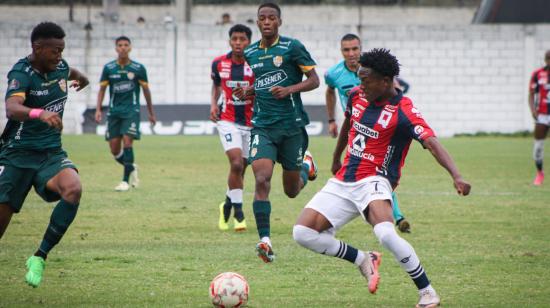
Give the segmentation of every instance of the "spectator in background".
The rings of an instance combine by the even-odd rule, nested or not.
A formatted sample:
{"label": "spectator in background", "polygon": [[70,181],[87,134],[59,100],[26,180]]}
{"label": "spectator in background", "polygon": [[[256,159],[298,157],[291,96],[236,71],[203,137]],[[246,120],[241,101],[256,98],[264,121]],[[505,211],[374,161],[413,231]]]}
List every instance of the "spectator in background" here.
{"label": "spectator in background", "polygon": [[145,24],[145,18],[141,16],[138,17],[136,22],[141,25],[144,24]]}
{"label": "spectator in background", "polygon": [[229,13],[223,13],[220,21],[216,22],[216,25],[226,25],[233,24],[233,22]]}

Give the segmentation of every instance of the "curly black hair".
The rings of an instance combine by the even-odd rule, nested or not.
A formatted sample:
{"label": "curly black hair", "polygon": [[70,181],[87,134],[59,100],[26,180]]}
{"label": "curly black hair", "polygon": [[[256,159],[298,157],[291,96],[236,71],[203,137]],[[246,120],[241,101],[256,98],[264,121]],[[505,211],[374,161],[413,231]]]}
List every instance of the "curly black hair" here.
{"label": "curly black hair", "polygon": [[244,25],[240,24],[236,24],[229,29],[229,38],[234,32],[241,33],[245,33],[246,37],[247,35],[248,40],[251,40],[252,34],[252,32],[250,28]]}
{"label": "curly black hair", "polygon": [[390,53],[390,50],[382,48],[376,48],[366,52],[362,53],[359,62],[362,67],[370,68],[382,76],[388,77],[392,78],[398,75],[400,70],[399,67],[400,65],[396,57]]}
{"label": "curly black hair", "polygon": [[42,22],[33,28],[31,35],[31,43],[33,43],[40,39],[49,39],[53,38],[58,39],[62,39],[65,37],[65,33],[63,29],[58,25],[52,22]]}

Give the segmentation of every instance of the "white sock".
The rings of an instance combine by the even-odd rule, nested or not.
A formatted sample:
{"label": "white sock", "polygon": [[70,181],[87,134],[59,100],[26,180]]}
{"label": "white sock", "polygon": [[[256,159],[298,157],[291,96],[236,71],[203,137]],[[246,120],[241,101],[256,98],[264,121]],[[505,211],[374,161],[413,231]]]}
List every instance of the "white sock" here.
{"label": "white sock", "polygon": [[228,190],[227,195],[230,199],[232,204],[233,203],[242,203],[243,201],[243,189],[231,189],[233,190]]}
{"label": "white sock", "polygon": [[409,275],[413,280],[419,289],[425,288],[429,285],[429,281],[426,275],[418,257],[413,248],[409,243],[398,235],[394,227],[392,222],[383,222],[374,226],[373,230],[380,243],[394,255],[394,257],[400,265]]}
{"label": "white sock", "polygon": [[544,153],[544,139],[535,139],[534,143],[533,152],[533,159],[537,162],[541,162],[543,161]]}
{"label": "white sock", "polygon": [[430,284],[426,287],[418,290],[420,294],[421,293],[427,290],[428,290],[432,293],[438,294],[437,293],[434,288],[433,288],[431,284]]}
{"label": "white sock", "polygon": [[262,242],[267,243],[271,248],[272,246],[271,241],[269,237],[263,237],[259,240]]}
{"label": "white sock", "polygon": [[318,253],[336,257],[349,261],[359,266],[364,261],[365,255],[362,251],[358,250],[344,242],[335,239],[331,229],[320,233],[313,229],[300,225],[295,225],[293,229],[293,237],[296,242],[302,246]]}

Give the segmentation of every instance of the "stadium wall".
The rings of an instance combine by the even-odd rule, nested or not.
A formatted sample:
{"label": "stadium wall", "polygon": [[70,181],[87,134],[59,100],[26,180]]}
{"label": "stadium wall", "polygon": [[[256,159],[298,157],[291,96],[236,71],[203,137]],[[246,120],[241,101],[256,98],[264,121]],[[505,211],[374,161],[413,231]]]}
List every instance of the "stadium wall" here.
{"label": "stadium wall", "polygon": [[[542,64],[544,51],[550,48],[550,25],[369,25],[362,28],[364,48],[383,47],[389,48],[397,55],[402,65],[402,77],[411,84],[410,96],[440,136],[449,136],[459,133],[494,132],[507,133],[533,129],[527,106],[527,83],[531,71]],[[82,133],[83,111],[95,106],[99,77],[104,64],[115,57],[113,38],[122,34],[130,36],[134,44],[133,58],[147,66],[155,104],[208,104],[211,83],[209,75],[211,59],[227,51],[227,26],[171,24],[119,25],[94,24],[93,30],[87,33],[81,23],[62,23],[68,34],[65,56],[69,63],[87,73],[92,82],[91,87],[78,94],[71,92],[65,115],[65,133]],[[299,38],[317,60],[320,77],[331,66],[340,61],[339,40],[344,33],[357,32],[356,26],[344,25],[285,25],[281,30],[283,34]],[[15,62],[30,51],[29,34],[33,24],[0,22],[0,74],[4,77]],[[307,105],[324,105],[325,84],[318,89],[302,96]],[[0,92],[6,93],[6,77],[0,84]],[[259,38],[256,29],[253,38]]]}

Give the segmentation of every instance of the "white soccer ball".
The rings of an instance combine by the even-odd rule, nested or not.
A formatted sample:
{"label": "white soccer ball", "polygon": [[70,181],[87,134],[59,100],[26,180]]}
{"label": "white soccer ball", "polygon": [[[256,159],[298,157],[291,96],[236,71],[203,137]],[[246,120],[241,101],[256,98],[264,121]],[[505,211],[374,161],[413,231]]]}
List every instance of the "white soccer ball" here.
{"label": "white soccer ball", "polygon": [[211,282],[209,289],[209,293],[212,303],[216,307],[220,307],[224,308],[231,307],[241,307],[247,304],[249,293],[249,286],[247,281],[242,275],[232,272],[227,272],[217,275]]}

